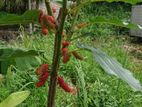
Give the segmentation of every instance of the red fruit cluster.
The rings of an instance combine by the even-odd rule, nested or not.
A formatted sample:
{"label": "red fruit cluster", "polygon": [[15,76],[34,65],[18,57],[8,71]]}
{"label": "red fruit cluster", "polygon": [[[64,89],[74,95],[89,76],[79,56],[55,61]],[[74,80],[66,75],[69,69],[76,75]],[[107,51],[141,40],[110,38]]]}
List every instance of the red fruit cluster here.
{"label": "red fruit cluster", "polygon": [[[39,15],[38,20],[39,22],[42,27],[42,33],[43,35],[47,35],[48,33],[48,29],[52,29],[55,30],[56,26],[54,17],[49,15],[43,14],[45,13],[41,10],[39,10]],[[55,10],[54,9],[54,11],[55,11]]]}
{"label": "red fruit cluster", "polygon": [[46,16],[46,20],[54,24],[55,24],[55,21],[53,16]]}
{"label": "red fruit cluster", "polygon": [[81,60],[85,59],[83,57],[79,55],[76,51],[72,51],[73,56],[77,59]]}
{"label": "red fruit cluster", "polygon": [[62,44],[63,48],[68,47],[70,44],[71,43],[67,41],[63,41]]}
{"label": "red fruit cluster", "polygon": [[68,51],[67,47],[71,44],[69,43],[71,42],[66,41],[62,42],[62,51],[63,59],[63,63],[67,63],[69,60],[71,55],[70,54]]}
{"label": "red fruit cluster", "polygon": [[48,28],[55,30],[56,25],[55,22],[56,24],[54,17],[49,15],[45,15],[43,18],[43,20],[46,25],[44,26],[48,26]]}
{"label": "red fruit cluster", "polygon": [[56,13],[56,7],[52,7],[52,12],[55,13]]}
{"label": "red fruit cluster", "polygon": [[41,10],[39,10],[39,14],[38,21],[40,24],[44,15],[44,12]]}
{"label": "red fruit cluster", "polygon": [[70,55],[71,57],[70,53],[67,53],[63,55],[63,63],[67,63],[70,59]]}
{"label": "red fruit cluster", "polygon": [[66,41],[62,42],[62,51],[63,59],[63,63],[67,63],[69,60],[71,56],[71,54],[69,54],[72,53],[72,54],[76,59],[82,60],[85,59],[81,56],[75,51],[70,52],[70,53],[68,51],[67,47],[71,44],[69,43],[71,42]]}
{"label": "red fruit cluster", "polygon": [[49,76],[48,65],[49,64],[43,64],[38,68],[36,70],[36,72],[35,72],[38,77],[39,81],[39,82],[36,83],[36,87],[40,87],[44,85]]}
{"label": "red fruit cluster", "polygon": [[42,33],[43,35],[47,35],[48,34],[48,30],[47,27],[42,27]]}
{"label": "red fruit cluster", "polygon": [[[36,83],[36,87],[40,87],[44,85],[47,80],[49,76],[48,64],[42,64],[41,66],[37,68],[35,72],[38,77],[39,81]],[[59,76],[58,75],[57,79],[59,86],[67,92],[71,93],[76,94],[77,91],[75,90],[77,89],[70,86],[66,83],[65,83],[63,78]]]}
{"label": "red fruit cluster", "polygon": [[77,25],[78,30],[79,29],[87,26],[89,24],[85,23],[81,23]]}
{"label": "red fruit cluster", "polygon": [[70,86],[66,83],[65,83],[63,78],[61,77],[59,77],[57,78],[59,86],[65,91],[71,93],[75,93],[76,89]]}
{"label": "red fruit cluster", "polygon": [[62,48],[62,55],[65,55],[68,51],[68,49],[66,48]]}

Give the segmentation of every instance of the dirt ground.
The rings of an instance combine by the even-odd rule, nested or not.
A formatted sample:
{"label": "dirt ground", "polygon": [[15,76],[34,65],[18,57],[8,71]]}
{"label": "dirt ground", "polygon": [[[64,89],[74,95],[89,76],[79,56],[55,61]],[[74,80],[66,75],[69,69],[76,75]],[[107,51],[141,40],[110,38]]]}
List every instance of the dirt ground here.
{"label": "dirt ground", "polygon": [[0,31],[0,40],[9,41],[15,39],[16,39],[17,35],[18,37],[18,32],[16,31]]}
{"label": "dirt ground", "polygon": [[131,37],[131,38],[128,43],[124,45],[124,47],[130,56],[132,60],[135,65],[135,69],[134,67],[135,70],[134,71],[138,72],[136,71],[141,72],[142,70],[142,38],[138,37]]}

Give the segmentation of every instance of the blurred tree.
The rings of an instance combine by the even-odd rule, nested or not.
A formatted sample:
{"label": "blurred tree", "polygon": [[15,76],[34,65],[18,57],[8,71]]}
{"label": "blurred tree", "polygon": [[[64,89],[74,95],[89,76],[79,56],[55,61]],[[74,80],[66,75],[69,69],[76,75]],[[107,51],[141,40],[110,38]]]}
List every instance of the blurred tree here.
{"label": "blurred tree", "polygon": [[28,7],[28,0],[2,0],[4,1],[1,0],[0,10],[3,11],[11,13],[16,13],[20,14],[24,12],[25,12],[25,11]]}

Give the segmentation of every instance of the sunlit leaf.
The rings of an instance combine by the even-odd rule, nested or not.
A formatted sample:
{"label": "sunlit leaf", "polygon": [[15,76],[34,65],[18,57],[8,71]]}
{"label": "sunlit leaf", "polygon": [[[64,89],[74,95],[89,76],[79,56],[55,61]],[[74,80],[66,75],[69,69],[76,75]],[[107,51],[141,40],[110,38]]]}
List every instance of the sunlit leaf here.
{"label": "sunlit leaf", "polygon": [[122,67],[122,65],[114,59],[110,57],[104,52],[99,49],[95,48],[96,47],[91,47],[84,45],[78,44],[78,47],[81,48],[86,49],[92,52],[93,54],[94,59],[96,59],[96,60],[104,70],[105,71],[109,74],[114,75],[120,78],[129,84],[129,86],[131,86],[132,87],[134,91],[142,91],[142,87],[139,81],[136,79],[135,78],[130,71]]}
{"label": "sunlit leaf", "polygon": [[23,15],[9,14],[4,14],[0,16],[0,26],[7,25],[23,24],[33,23],[37,23],[38,22],[38,18],[39,12],[38,10],[30,10],[26,11]]}
{"label": "sunlit leaf", "polygon": [[0,103],[0,107],[15,107],[19,104],[23,102],[30,94],[30,92],[28,91],[19,91],[21,92],[17,92],[13,93],[6,98],[5,100]]}

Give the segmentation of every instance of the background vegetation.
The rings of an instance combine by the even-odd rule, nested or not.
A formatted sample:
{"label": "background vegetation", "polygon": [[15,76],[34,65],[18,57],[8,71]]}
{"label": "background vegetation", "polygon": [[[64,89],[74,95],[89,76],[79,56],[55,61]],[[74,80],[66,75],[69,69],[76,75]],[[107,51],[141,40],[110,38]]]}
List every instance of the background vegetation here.
{"label": "background vegetation", "polygon": [[[124,21],[129,22],[130,22],[131,13],[131,9],[132,5],[130,4],[128,4],[120,2],[106,3],[108,2],[100,2],[98,3],[92,3],[91,6],[88,7],[84,9],[82,14],[83,14],[81,18],[79,18],[83,20],[83,19],[87,20],[86,19],[85,17],[100,16],[104,16],[108,18],[112,18],[116,17]],[[96,26],[90,27],[89,31],[94,34],[91,35],[98,36],[110,36],[115,35],[117,36],[129,34],[129,29],[115,26],[106,24],[97,24]]]}

